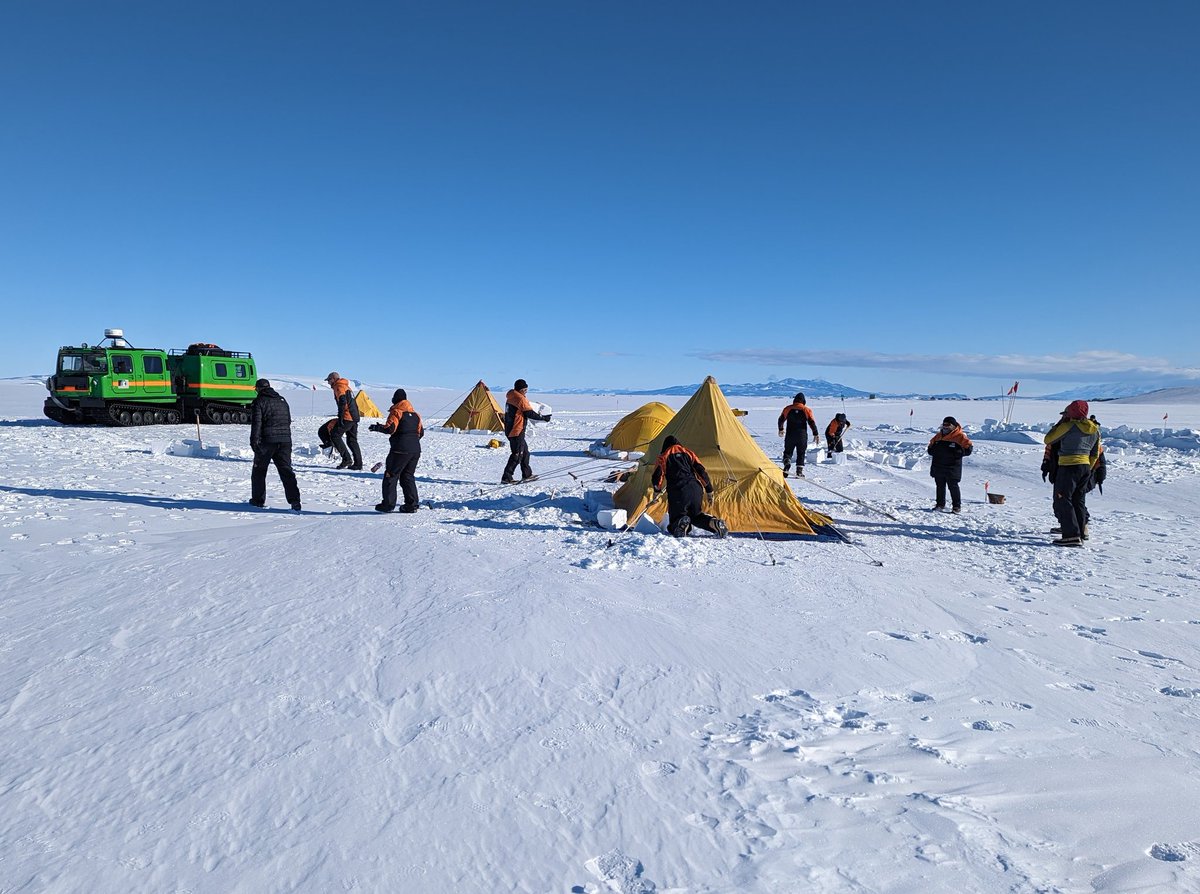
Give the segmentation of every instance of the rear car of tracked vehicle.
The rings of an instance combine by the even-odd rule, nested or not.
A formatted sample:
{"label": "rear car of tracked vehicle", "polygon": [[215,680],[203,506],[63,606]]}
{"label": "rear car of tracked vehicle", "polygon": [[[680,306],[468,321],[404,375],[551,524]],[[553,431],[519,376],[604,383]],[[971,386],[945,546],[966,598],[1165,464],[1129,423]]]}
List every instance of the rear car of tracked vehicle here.
{"label": "rear car of tracked vehicle", "polygon": [[203,423],[249,423],[249,406],[256,397],[255,382],[257,378],[255,363],[250,353],[229,351],[212,344],[196,343],[183,350],[172,349],[168,356],[172,380],[180,398],[181,410],[185,421],[192,421],[198,416]]}

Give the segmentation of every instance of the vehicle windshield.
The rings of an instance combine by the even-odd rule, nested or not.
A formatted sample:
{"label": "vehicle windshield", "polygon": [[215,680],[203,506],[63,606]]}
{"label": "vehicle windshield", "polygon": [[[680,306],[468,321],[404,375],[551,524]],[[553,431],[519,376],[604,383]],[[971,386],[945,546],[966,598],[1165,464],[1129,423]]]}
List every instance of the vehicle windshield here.
{"label": "vehicle windshield", "polygon": [[107,373],[107,359],[105,354],[101,352],[82,354],[65,354],[61,355],[59,373],[63,375],[91,375]]}

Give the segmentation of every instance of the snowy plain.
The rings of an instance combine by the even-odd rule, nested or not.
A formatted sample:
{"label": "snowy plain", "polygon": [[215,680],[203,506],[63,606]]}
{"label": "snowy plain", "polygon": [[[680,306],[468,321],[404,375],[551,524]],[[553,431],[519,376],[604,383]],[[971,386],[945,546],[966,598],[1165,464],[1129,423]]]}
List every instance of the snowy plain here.
{"label": "snowy plain", "polygon": [[[538,483],[496,489],[507,451],[487,449],[488,436],[429,430],[417,474],[423,507],[415,516],[376,514],[380,475],[336,470],[313,446],[333,399],[296,376],[276,380],[291,405],[303,514],[288,512],[272,469],[266,511],[250,509],[246,427],[204,428],[213,456],[173,455],[196,427],[65,428],[41,416],[44,387],[26,380],[0,381],[0,892],[667,892],[1200,892],[1200,573],[1196,568],[1200,451],[1187,448],[1200,424],[1200,404],[1095,403],[1104,430],[1125,426],[1128,437],[1109,440],[1109,481],[1090,498],[1092,539],[1082,551],[1051,547],[1052,516],[1036,438],[975,438],[1000,403],[846,401],[853,426],[845,462],[826,464],[811,450],[806,479],[788,481],[808,507],[830,515],[852,542],[605,532],[591,522],[611,464],[582,452],[644,398],[541,395],[555,415],[530,436]],[[954,414],[977,443],[964,468],[964,514],[935,513],[924,447],[943,415]],[[777,457],[776,417],[784,401],[730,399],[762,448]],[[429,426],[452,412],[461,393],[408,389]],[[1020,400],[1013,429],[1045,429],[1061,406]],[[385,436],[361,432],[367,467],[386,456]],[[822,428],[843,405],[813,401]],[[392,387],[366,386],[385,412]],[[984,500],[984,481],[1005,503]]]}

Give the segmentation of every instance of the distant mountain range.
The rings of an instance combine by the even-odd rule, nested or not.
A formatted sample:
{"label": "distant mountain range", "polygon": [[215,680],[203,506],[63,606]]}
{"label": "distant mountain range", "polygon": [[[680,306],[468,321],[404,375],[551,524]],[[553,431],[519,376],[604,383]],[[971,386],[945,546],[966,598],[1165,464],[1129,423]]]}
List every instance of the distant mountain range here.
{"label": "distant mountain range", "polygon": [[1152,393],[1156,390],[1164,390],[1151,385],[1129,385],[1117,383],[1085,385],[1051,394],[1041,395],[1040,399],[1055,400],[1067,400],[1082,399],[1091,401],[1098,400],[1110,400],[1134,397]]}
{"label": "distant mountain range", "polygon": [[[721,390],[729,397],[789,398],[798,392],[804,392],[807,398],[867,398],[925,400],[964,400],[973,399],[962,393],[903,393],[869,392],[821,379],[781,378],[762,383],[720,384]],[[1154,391],[1153,386],[1108,383],[1087,385],[1047,395],[1018,394],[1021,399],[1066,400],[1082,399],[1096,401],[1124,399],[1174,390],[1160,388]],[[592,388],[556,389],[548,393],[572,394],[653,395],[671,395],[690,396],[699,388],[699,384],[671,385],[654,389],[610,389]],[[979,395],[975,400],[1004,400],[1003,395]]]}
{"label": "distant mountain range", "polygon": [[[720,384],[722,392],[729,397],[757,397],[790,398],[798,392],[803,392],[807,398],[866,398],[967,399],[966,395],[958,393],[928,395],[869,392],[821,379],[812,380],[784,378],[761,383]],[[591,388],[569,389],[557,389],[550,393],[571,394],[659,395],[673,395],[690,396],[701,386],[697,384],[667,386],[655,389],[599,389]]]}

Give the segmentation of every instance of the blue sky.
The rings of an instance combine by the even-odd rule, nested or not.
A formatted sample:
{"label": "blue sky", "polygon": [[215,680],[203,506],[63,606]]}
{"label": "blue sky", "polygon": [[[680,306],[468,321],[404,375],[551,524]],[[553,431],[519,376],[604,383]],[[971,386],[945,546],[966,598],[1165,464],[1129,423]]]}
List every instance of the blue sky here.
{"label": "blue sky", "polygon": [[47,373],[60,343],[98,340],[105,326],[122,326],[133,343],[171,348],[202,340],[253,352],[267,372],[322,375],[332,367],[357,379],[466,388],[481,376],[497,388],[520,376],[545,387],[647,387],[698,381],[707,373],[729,382],[822,377],[872,391],[930,390],[992,395],[1018,378],[1031,395],[1085,382],[1196,382],[1200,262],[1199,3],[1111,3],[379,3],[69,2],[13,0],[0,6],[0,288],[11,337],[0,375]]}

